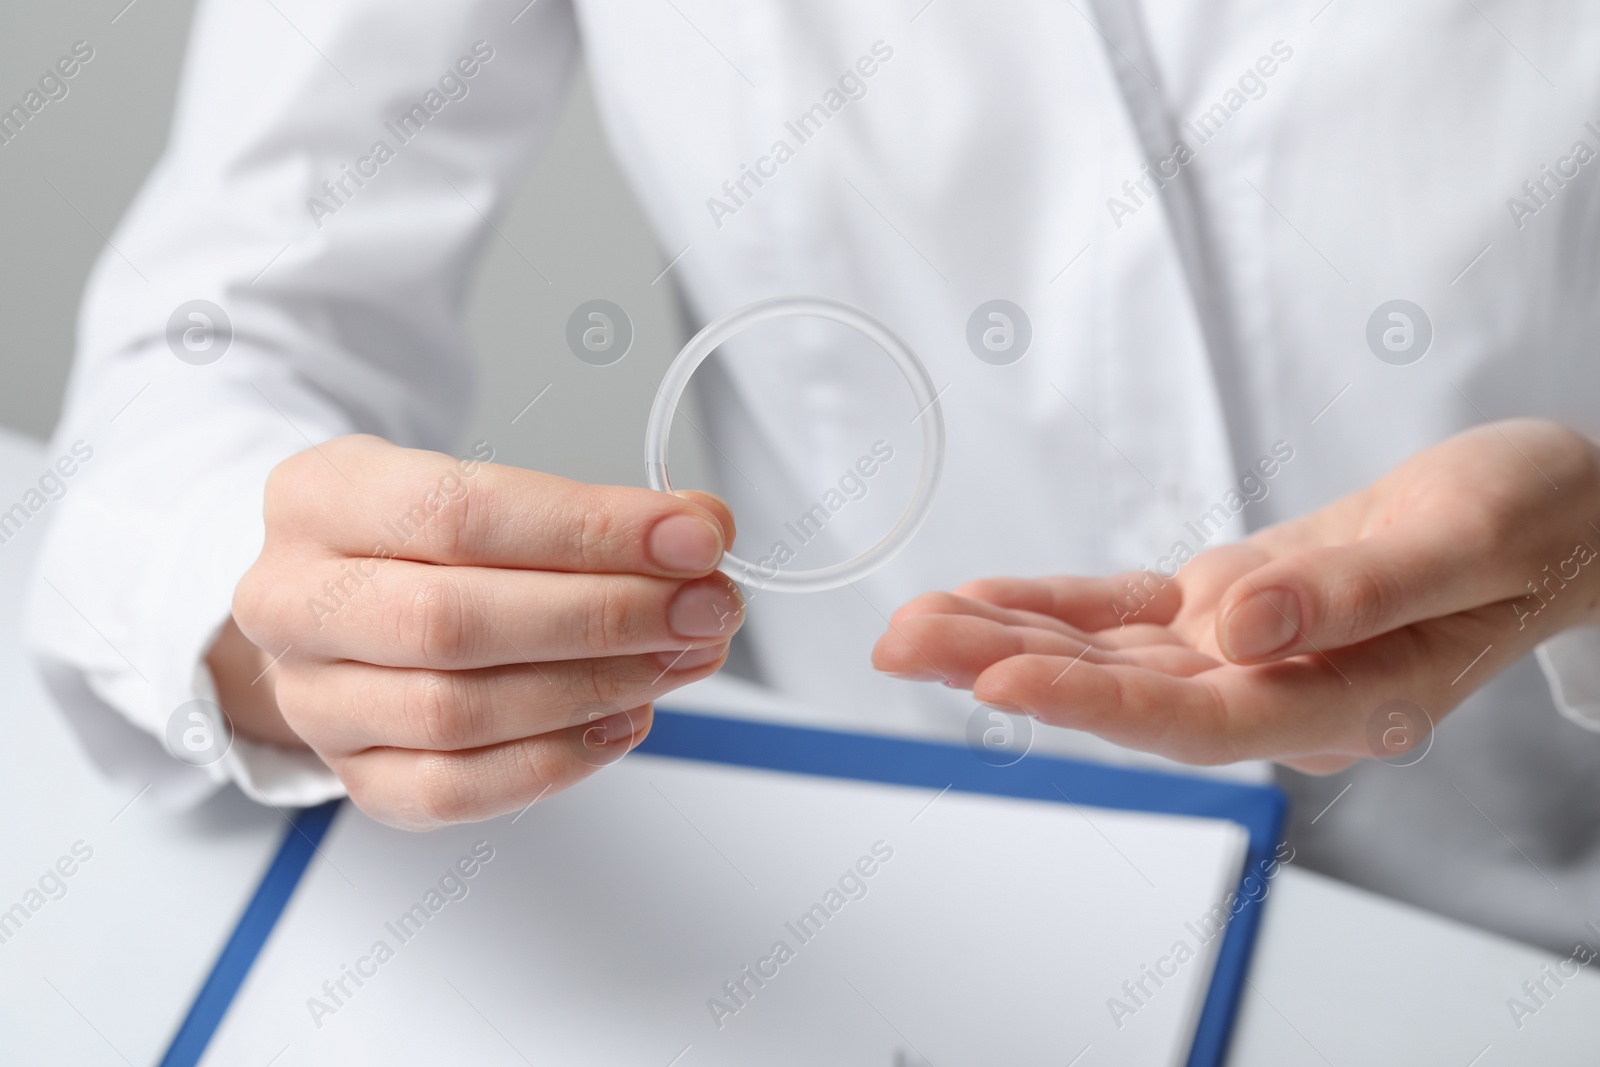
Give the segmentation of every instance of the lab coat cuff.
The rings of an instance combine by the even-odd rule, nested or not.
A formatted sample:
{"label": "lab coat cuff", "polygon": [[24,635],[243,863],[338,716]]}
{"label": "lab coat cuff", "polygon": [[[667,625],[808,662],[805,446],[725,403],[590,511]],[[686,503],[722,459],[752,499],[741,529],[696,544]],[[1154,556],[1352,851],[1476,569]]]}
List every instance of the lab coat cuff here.
{"label": "lab coat cuff", "polygon": [[[277,807],[307,807],[347,795],[343,783],[323,761],[308,749],[290,749],[240,736],[235,732],[225,753],[213,766],[212,778],[218,782],[231,781],[247,796],[256,802]],[[214,681],[202,657],[196,665],[194,688],[197,698],[218,703]]]}
{"label": "lab coat cuff", "polygon": [[[194,494],[188,505],[189,516],[173,526],[189,533],[176,541],[164,568],[170,596],[159,615],[168,628],[168,639],[161,646],[167,654],[154,685],[160,697],[156,712],[170,716],[189,700],[203,700],[221,706],[206,657],[230,616],[234,589],[265,539],[261,510],[262,486],[253,479],[240,479],[240,488],[221,501],[213,494]],[[275,806],[310,806],[345,794],[338,777],[311,751],[288,749],[242,737],[233,732],[226,753],[205,768],[216,786],[231,781],[252,800]],[[270,656],[284,650],[267,650]]]}
{"label": "lab coat cuff", "polygon": [[154,522],[84,484],[67,498],[36,572],[34,591],[34,652],[48,687],[101,773],[134,789],[147,788],[157,805],[179,809],[197,805],[230,780],[255,801],[282,806],[313,805],[344,793],[338,779],[316,756],[236,737],[222,757],[198,768],[172,755],[168,747],[169,726],[190,700],[219,701],[205,658],[230,614],[233,591],[263,543],[262,488],[279,448],[249,449],[172,502]]}
{"label": "lab coat cuff", "polygon": [[1600,626],[1584,626],[1568,630],[1536,647],[1536,658],[1546,677],[1554,703],[1563,716],[1579,726],[1600,733]]}

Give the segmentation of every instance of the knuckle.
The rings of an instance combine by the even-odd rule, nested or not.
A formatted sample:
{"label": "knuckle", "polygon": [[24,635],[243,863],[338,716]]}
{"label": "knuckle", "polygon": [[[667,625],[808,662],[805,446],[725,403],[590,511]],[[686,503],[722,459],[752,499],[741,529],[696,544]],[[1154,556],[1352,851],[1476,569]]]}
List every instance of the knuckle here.
{"label": "knuckle", "polygon": [[481,532],[494,526],[487,507],[486,492],[469,488],[456,474],[458,489],[456,495],[447,498],[440,510],[438,526],[439,548],[445,560],[462,561],[479,558],[483,536]]}
{"label": "knuckle", "polygon": [[403,712],[413,732],[427,748],[438,751],[448,751],[471,747],[478,734],[474,702],[461,679],[450,672],[426,669],[407,672],[403,705]]}
{"label": "knuckle", "polygon": [[313,450],[307,449],[283,459],[270,470],[265,480],[263,490],[263,514],[266,527],[269,532],[294,523],[303,515],[306,500],[319,486],[324,473],[323,465]]}
{"label": "knuckle", "polygon": [[617,533],[617,520],[609,508],[601,501],[586,494],[581,501],[581,509],[572,550],[584,571],[591,571],[601,566],[610,554],[609,550]]}
{"label": "knuckle", "polygon": [[582,661],[580,675],[574,682],[574,696],[579,707],[585,709],[598,707],[609,711],[622,709],[618,702],[623,693],[630,688],[629,681],[600,660]]}
{"label": "knuckle", "polygon": [[258,562],[243,575],[235,588],[231,603],[232,615],[242,634],[253,643],[261,647],[277,647],[294,642],[302,617],[295,612],[296,599],[287,591],[288,585]]}
{"label": "knuckle", "polygon": [[264,485],[264,499],[269,507],[293,498],[295,487],[303,480],[304,460],[305,452],[299,452],[285,458],[273,466],[268,473]]}
{"label": "knuckle", "polygon": [[409,594],[399,604],[396,626],[402,647],[412,647],[423,661],[433,663],[454,663],[462,659],[470,649],[465,630],[466,608],[461,593],[444,574],[426,574],[415,579]]}
{"label": "knuckle", "polygon": [[494,494],[487,486],[473,484],[456,465],[431,470],[419,489],[411,512],[424,532],[426,543],[438,559],[447,562],[463,562],[479,558],[490,531],[497,528]]}
{"label": "knuckle", "polygon": [[447,825],[484,818],[517,805],[548,790],[560,788],[575,776],[575,762],[564,739],[541,738],[510,744],[475,759],[441,754],[425,756],[416,767],[416,806],[426,821],[435,825]]}
{"label": "knuckle", "polygon": [[273,680],[273,696],[284,719],[303,736],[307,733],[316,733],[307,725],[305,712],[319,707],[321,703],[308,684],[301,671],[292,669],[292,665],[286,665]]}
{"label": "knuckle", "polygon": [[560,790],[578,775],[578,762],[572,754],[571,742],[561,737],[541,737],[508,746],[505,753],[508,794],[514,797],[530,797],[547,790]]}
{"label": "knuckle", "polygon": [[344,729],[350,733],[364,738],[387,739],[392,733],[391,721],[393,717],[394,690],[386,685],[383,670],[364,666],[337,665],[326,671],[320,684],[321,692],[310,699],[325,701],[329,692],[343,694],[338,706]]}
{"label": "knuckle", "polygon": [[377,788],[367,777],[356,770],[357,762],[347,760],[330,760],[329,765],[339,777],[351,802],[365,814],[374,819],[388,824],[393,816],[386,812]]}
{"label": "knuckle", "polygon": [[1197,709],[1201,721],[1207,724],[1207,728],[1190,732],[1188,749],[1183,760],[1197,766],[1215,767],[1236,763],[1245,757],[1240,751],[1239,740],[1235,733],[1236,721],[1222,692],[1212,685],[1207,685],[1203,692],[1202,700]]}
{"label": "knuckle", "polygon": [[480,813],[483,793],[482,785],[477,775],[461,760],[447,756],[427,756],[420,761],[415,770],[418,807],[429,822],[442,825],[458,823],[470,820]]}
{"label": "knuckle", "polygon": [[626,648],[630,645],[639,628],[631,599],[620,584],[610,579],[598,583],[597,593],[588,600],[584,616],[582,640],[585,648],[598,653],[603,653]]}
{"label": "knuckle", "polygon": [[263,576],[261,566],[258,561],[244,573],[235,587],[231,602],[232,615],[249,637],[247,626],[261,623],[262,610],[266,602],[265,592],[270,585]]}
{"label": "knuckle", "polygon": [[1328,615],[1322,622],[1340,632],[1371,633],[1380,631],[1399,613],[1403,595],[1398,579],[1390,571],[1371,567],[1353,568],[1337,580],[1327,606]]}

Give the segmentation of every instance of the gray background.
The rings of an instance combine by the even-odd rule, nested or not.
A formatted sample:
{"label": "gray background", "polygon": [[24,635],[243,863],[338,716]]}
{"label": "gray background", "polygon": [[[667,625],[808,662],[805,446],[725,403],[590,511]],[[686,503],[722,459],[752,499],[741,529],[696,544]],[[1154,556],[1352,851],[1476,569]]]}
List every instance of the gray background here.
{"label": "gray background", "polygon": [[[591,481],[643,484],[643,430],[656,383],[683,339],[671,276],[655,280],[667,263],[621,175],[599,128],[587,82],[581,75],[554,137],[503,220],[470,291],[467,314],[482,366],[477,416],[468,440],[490,439],[500,460]],[[10,107],[77,40],[88,40],[96,55],[69,84],[69,95],[52,103],[11,142],[0,147],[0,391],[0,426],[34,437],[47,437],[57,420],[74,344],[76,311],[89,269],[163,149],[195,0],[96,0],[82,3],[10,3],[0,6],[0,107]],[[579,362],[564,345],[565,320],[578,303],[606,298],[626,308],[636,328],[633,348],[618,364],[600,369]],[[674,483],[702,485],[704,466],[692,438],[674,435]],[[533,407],[517,415],[547,385],[552,386]],[[551,283],[546,284],[527,262],[537,263]]]}

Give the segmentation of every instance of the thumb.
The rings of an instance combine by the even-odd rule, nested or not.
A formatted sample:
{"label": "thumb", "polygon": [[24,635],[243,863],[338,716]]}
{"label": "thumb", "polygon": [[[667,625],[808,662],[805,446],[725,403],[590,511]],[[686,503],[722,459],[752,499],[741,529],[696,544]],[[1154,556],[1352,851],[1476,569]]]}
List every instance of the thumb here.
{"label": "thumb", "polygon": [[732,546],[736,537],[736,525],[730,508],[720,497],[708,492],[696,490],[682,490],[675,494],[707,510],[720,526],[723,534],[723,543],[725,550]]}
{"label": "thumb", "polygon": [[1514,570],[1487,558],[1494,550],[1477,539],[1455,536],[1449,530],[1423,533],[1393,527],[1349,544],[1303,549],[1271,561],[1238,579],[1221,598],[1215,632],[1222,654],[1239,663],[1261,662],[1352,645],[1422,620],[1452,614],[1525,593]]}

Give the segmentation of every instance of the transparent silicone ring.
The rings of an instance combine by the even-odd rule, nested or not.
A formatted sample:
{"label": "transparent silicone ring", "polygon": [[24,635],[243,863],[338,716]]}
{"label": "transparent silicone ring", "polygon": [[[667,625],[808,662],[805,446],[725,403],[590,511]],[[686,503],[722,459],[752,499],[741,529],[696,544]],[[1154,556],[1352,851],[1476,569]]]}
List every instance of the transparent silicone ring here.
{"label": "transparent silicone ring", "polygon": [[945,431],[938,395],[925,367],[909,346],[872,315],[842,302],[820,297],[781,297],[758,301],[731,311],[707,325],[685,345],[668,369],[650,413],[646,442],[646,462],[649,485],[656,490],[672,492],[667,465],[668,440],[673,417],[692,374],[717,347],[747,328],[781,317],[817,317],[853,328],[883,349],[902,372],[913,394],[921,427],[922,459],[917,486],[905,512],[885,536],[861,555],[843,562],[807,570],[765,569],[726,552],[720,569],[735,581],[753,588],[783,592],[816,592],[837,588],[868,575],[888,562],[910,542],[930,513],[942,469],[945,449]]}

